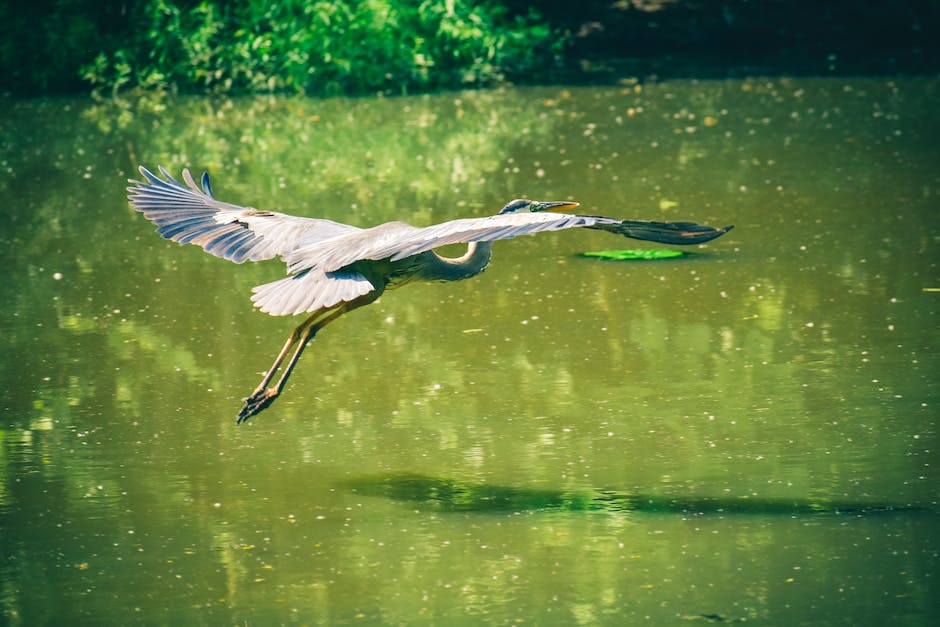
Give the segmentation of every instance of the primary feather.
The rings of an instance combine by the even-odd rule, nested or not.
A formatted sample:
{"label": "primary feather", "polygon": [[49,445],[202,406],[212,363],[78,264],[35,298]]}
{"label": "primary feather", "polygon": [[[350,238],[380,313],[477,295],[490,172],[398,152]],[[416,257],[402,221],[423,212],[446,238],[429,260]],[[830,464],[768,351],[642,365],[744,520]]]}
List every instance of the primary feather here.
{"label": "primary feather", "polygon": [[187,168],[182,175],[185,185],[175,179],[163,168],[158,168],[165,181],[142,166],[138,169],[147,181],[130,180],[129,199],[132,206],[155,224],[159,233],[164,237],[180,243],[190,243],[198,245],[211,254],[237,263],[270,259],[294,250],[301,242],[312,242],[361,229],[329,220],[299,217],[221,202],[212,197],[208,174],[203,174],[201,190]]}

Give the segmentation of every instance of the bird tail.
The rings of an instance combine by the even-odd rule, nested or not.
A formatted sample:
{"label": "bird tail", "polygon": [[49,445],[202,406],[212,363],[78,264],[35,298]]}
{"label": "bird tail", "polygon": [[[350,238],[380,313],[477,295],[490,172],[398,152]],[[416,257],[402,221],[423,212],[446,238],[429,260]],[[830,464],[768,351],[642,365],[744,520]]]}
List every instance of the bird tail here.
{"label": "bird tail", "polygon": [[732,230],[734,226],[728,226],[721,228],[712,227],[691,222],[662,222],[635,220],[626,220],[614,223],[598,223],[589,227],[608,231],[622,235],[629,238],[668,244],[686,245],[703,243],[716,238]]}

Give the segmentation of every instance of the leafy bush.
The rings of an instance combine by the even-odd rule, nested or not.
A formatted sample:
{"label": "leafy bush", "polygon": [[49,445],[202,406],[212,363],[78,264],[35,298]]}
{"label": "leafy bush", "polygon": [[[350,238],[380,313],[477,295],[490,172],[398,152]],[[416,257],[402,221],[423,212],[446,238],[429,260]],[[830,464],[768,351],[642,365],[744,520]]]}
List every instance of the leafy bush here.
{"label": "leafy bush", "polygon": [[535,12],[511,16],[503,5],[467,0],[426,0],[418,4],[404,0],[361,0],[272,2],[252,0],[238,4],[209,0],[186,6],[181,0],[150,0],[140,13],[141,33],[112,52],[103,51],[83,69],[83,76],[97,87],[118,90],[130,86],[229,91],[292,91],[316,95],[481,84],[550,67],[560,50],[561,41]]}

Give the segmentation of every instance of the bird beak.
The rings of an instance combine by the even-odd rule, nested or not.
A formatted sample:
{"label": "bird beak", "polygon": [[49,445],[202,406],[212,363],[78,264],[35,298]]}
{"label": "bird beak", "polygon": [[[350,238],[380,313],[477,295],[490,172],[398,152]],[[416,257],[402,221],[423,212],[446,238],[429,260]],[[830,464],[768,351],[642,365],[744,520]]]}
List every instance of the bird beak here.
{"label": "bird beak", "polygon": [[558,211],[572,209],[580,205],[579,203],[571,201],[549,201],[547,202],[540,202],[531,210],[536,211],[547,211],[545,210]]}

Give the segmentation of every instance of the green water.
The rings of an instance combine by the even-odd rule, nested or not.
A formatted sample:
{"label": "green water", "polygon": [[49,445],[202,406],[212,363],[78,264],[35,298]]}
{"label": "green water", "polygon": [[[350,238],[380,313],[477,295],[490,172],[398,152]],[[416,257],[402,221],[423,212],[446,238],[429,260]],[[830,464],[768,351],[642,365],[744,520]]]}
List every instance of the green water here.
{"label": "green water", "polygon": [[[936,621],[940,546],[937,448],[940,281],[940,126],[937,79],[778,79],[674,83],[614,88],[544,88],[383,99],[168,99],[105,106],[82,100],[0,101],[0,200],[3,210],[0,297],[0,621],[14,625],[105,624],[392,624],[672,625],[722,620],[771,625],[926,625]],[[297,320],[254,312],[249,288],[284,275],[281,263],[236,265],[161,239],[125,202],[125,181],[139,164],[210,171],[218,199],[365,226],[399,218],[419,225],[494,212],[511,198],[576,199],[587,214],[732,224],[737,230],[681,258],[616,262],[580,256],[582,252],[643,246],[599,232],[562,232],[497,243],[491,268],[470,282],[405,287],[331,325],[310,345],[281,400],[246,425],[235,426],[235,414]],[[772,507],[725,510],[540,507],[554,494],[644,494],[663,502],[842,503],[917,505],[921,510],[817,515]],[[355,488],[402,476],[424,476],[431,492],[401,494]],[[465,491],[509,504],[498,508],[460,499]]]}

